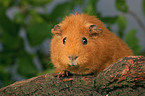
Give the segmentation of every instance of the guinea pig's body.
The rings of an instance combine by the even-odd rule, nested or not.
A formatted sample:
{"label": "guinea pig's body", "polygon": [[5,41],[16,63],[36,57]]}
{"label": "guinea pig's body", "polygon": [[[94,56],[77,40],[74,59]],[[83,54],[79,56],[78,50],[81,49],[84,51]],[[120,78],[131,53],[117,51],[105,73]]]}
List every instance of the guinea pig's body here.
{"label": "guinea pig's body", "polygon": [[52,62],[56,68],[56,72],[61,72],[68,71],[73,74],[89,74],[93,73],[97,74],[97,73],[102,71],[108,66],[114,63],[120,58],[122,58],[126,56],[133,55],[132,51],[131,51],[125,43],[106,28],[102,22],[93,16],[91,16],[84,14],[74,14],[65,18],[60,24],[56,25],[52,31],[54,35],[51,41],[51,58]]}

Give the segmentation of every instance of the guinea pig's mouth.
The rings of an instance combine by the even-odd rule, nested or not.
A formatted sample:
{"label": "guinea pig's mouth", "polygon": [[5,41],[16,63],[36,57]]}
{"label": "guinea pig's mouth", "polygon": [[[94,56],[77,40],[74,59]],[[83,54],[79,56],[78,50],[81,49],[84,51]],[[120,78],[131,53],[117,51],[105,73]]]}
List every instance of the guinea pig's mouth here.
{"label": "guinea pig's mouth", "polygon": [[78,65],[76,61],[73,61],[69,63],[68,66],[71,67],[78,67]]}

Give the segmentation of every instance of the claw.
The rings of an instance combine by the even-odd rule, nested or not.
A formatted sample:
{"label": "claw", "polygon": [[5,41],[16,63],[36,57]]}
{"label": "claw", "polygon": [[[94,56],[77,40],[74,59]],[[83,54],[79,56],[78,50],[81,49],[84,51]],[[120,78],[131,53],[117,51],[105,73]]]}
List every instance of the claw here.
{"label": "claw", "polygon": [[68,72],[70,71],[63,71],[59,72],[59,73],[57,77],[59,78],[62,77],[68,77],[70,73]]}

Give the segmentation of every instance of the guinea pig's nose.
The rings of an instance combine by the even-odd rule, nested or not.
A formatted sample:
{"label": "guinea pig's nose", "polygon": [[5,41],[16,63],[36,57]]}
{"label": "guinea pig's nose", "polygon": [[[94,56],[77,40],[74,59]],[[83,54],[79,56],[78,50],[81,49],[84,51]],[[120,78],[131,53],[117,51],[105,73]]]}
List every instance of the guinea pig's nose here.
{"label": "guinea pig's nose", "polygon": [[69,59],[72,60],[72,61],[77,59],[79,57],[77,56],[68,56]]}

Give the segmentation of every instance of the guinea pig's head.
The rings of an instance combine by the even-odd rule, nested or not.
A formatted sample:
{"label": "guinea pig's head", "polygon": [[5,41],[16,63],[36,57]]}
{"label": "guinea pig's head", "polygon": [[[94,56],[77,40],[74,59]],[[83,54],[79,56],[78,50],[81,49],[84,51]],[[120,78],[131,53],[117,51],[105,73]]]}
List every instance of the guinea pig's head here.
{"label": "guinea pig's head", "polygon": [[[99,58],[101,48],[100,43],[102,42],[97,42],[97,41],[100,37],[101,39],[102,29],[98,28],[97,24],[93,23],[94,21],[93,22],[89,22],[89,20],[86,20],[84,15],[84,17],[80,15],[71,15],[73,16],[66,17],[64,21],[63,21],[59,24],[55,25],[53,29],[52,30],[52,34],[54,35],[51,41],[51,58],[52,62],[55,66],[56,67],[62,70],[67,70],[73,73],[82,74],[89,74],[93,68],[96,62],[96,60],[99,64],[99,61],[97,61],[97,58]],[[90,71],[91,66],[92,68]],[[95,68],[94,70],[96,70]]]}

